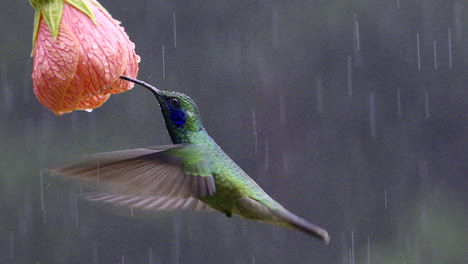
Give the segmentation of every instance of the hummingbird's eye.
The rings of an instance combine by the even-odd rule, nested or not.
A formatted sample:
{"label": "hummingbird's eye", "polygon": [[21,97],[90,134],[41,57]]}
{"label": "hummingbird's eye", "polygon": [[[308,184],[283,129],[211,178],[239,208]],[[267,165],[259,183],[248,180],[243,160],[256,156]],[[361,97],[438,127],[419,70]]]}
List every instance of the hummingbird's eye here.
{"label": "hummingbird's eye", "polygon": [[175,98],[171,98],[170,100],[170,104],[174,107],[176,108],[180,107],[180,103],[179,99]]}

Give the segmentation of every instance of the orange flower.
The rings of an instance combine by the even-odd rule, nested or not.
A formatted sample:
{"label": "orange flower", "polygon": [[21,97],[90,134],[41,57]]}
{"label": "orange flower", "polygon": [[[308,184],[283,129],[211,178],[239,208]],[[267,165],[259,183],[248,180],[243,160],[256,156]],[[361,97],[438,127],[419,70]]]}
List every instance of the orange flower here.
{"label": "orange flower", "polygon": [[33,41],[33,69],[32,76],[35,95],[41,103],[59,116],[77,110],[87,110],[99,107],[109,98],[110,94],[123,92],[133,88],[133,83],[118,79],[122,75],[136,77],[138,72],[138,65],[139,59],[134,50],[135,46],[129,39],[124,30],[99,3],[93,0],[29,0],[36,9],[35,30]]}

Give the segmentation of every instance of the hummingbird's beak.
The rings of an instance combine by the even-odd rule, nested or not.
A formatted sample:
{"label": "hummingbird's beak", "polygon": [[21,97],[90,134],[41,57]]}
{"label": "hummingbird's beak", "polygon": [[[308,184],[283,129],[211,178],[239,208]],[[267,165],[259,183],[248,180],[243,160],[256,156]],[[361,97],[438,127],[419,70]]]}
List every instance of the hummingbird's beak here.
{"label": "hummingbird's beak", "polygon": [[153,86],[143,81],[126,76],[120,76],[119,78],[124,80],[132,82],[140,85],[148,89],[158,98],[159,98],[161,90],[160,90]]}

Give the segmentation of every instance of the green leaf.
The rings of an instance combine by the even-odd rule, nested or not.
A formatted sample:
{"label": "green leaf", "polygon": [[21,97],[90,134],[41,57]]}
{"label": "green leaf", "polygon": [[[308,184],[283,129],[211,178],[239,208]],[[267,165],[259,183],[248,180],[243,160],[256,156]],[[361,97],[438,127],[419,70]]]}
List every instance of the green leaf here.
{"label": "green leaf", "polygon": [[45,20],[54,39],[56,39],[58,35],[61,20],[63,12],[63,7],[64,3],[63,0],[52,0],[41,4],[43,5],[39,7],[41,13]]}
{"label": "green leaf", "polygon": [[93,22],[93,23],[97,25],[97,22],[93,12],[92,11],[91,7],[89,5],[89,1],[85,0],[65,0],[65,1],[79,10],[88,16]]}
{"label": "green leaf", "polygon": [[29,0],[31,5],[32,5],[35,10],[38,11],[40,8],[41,2],[43,1],[37,0]]}
{"label": "green leaf", "polygon": [[41,15],[40,12],[37,11],[35,12],[34,21],[33,35],[32,42],[32,47],[31,56],[33,56],[35,49],[36,42],[40,24],[40,19]]}

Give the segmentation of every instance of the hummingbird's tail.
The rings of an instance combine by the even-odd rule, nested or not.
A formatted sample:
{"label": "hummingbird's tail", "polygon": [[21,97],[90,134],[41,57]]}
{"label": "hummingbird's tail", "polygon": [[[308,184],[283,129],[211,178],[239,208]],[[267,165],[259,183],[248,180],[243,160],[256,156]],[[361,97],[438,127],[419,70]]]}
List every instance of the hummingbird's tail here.
{"label": "hummingbird's tail", "polygon": [[285,208],[270,198],[263,201],[260,199],[255,199],[248,197],[244,197],[237,200],[236,206],[237,214],[239,214],[245,218],[252,220],[261,221],[280,226],[298,229],[324,241],[327,245],[330,240],[330,236],[326,230],[311,223],[299,217],[285,209]]}
{"label": "hummingbird's tail", "polygon": [[307,221],[307,220],[303,219],[283,208],[278,209],[269,209],[274,215],[282,220],[280,224],[286,223],[286,225],[303,231],[324,241],[325,244],[328,244],[330,240],[330,236],[326,230]]}

